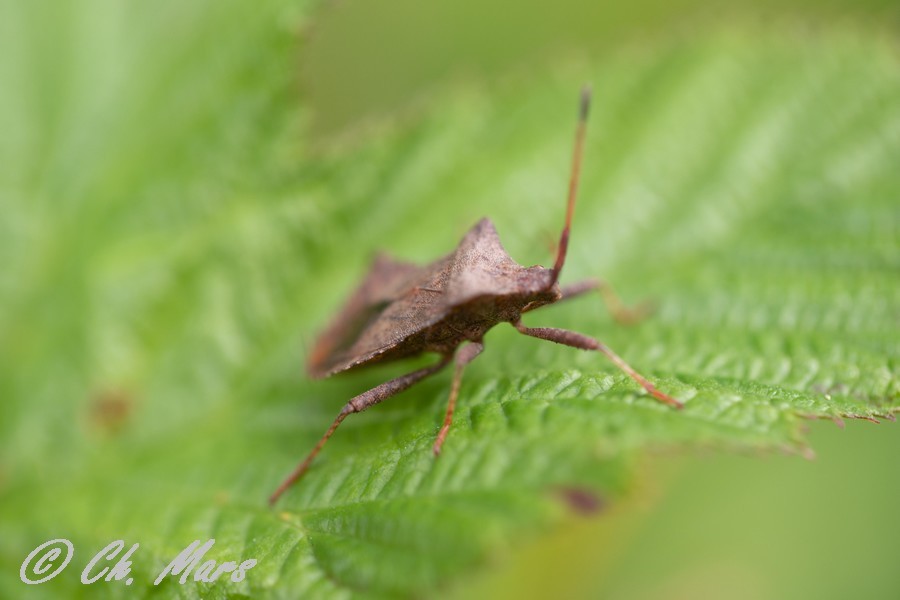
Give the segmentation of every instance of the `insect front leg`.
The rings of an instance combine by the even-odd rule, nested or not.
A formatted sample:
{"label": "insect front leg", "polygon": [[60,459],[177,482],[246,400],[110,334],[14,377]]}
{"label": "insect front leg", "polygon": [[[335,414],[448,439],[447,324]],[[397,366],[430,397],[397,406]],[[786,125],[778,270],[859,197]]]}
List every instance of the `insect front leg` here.
{"label": "insect front leg", "polygon": [[482,342],[471,342],[458,351],[455,358],[455,369],[447,408],[444,421],[433,446],[433,452],[435,456],[439,456],[444,441],[449,431],[461,382],[461,378],[464,367],[483,351],[484,347]]}
{"label": "insect front leg", "polygon": [[629,325],[639,322],[653,312],[655,306],[650,302],[643,302],[634,307],[626,306],[607,281],[596,279],[588,279],[562,287],[562,296],[558,302],[574,298],[595,290],[599,292],[607,309],[616,321],[622,324]]}
{"label": "insect front leg", "polygon": [[367,408],[403,391],[422,380],[436,373],[445,367],[451,360],[450,355],[442,357],[440,362],[433,365],[396,378],[381,384],[351,399],[343,408],[332,424],[310,453],[282,483],[269,499],[269,505],[274,504],[283,493],[305,473],[316,456],[344,419],[350,414],[363,411]]}
{"label": "insect front leg", "polygon": [[519,321],[513,324],[519,332],[529,336],[584,350],[592,350],[602,352],[617,366],[641,385],[648,393],[661,402],[677,408],[683,408],[683,403],[659,391],[645,378],[637,372],[620,357],[605,345],[594,339],[579,333],[557,328],[529,328]]}

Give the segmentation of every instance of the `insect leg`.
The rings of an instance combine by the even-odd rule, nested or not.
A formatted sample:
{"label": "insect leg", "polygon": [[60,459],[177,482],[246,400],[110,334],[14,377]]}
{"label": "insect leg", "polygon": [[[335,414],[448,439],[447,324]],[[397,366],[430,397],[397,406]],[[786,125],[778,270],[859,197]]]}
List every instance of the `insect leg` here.
{"label": "insect leg", "polygon": [[449,431],[451,424],[460,385],[462,373],[465,366],[481,353],[484,348],[482,342],[471,342],[458,351],[455,358],[455,369],[447,409],[442,427],[439,432],[433,447],[434,456],[440,455],[442,445]]}
{"label": "insect leg", "polygon": [[450,362],[449,354],[434,365],[401,376],[381,384],[351,399],[343,408],[335,420],[310,453],[282,483],[269,499],[269,504],[273,505],[283,493],[305,473],[313,460],[327,441],[345,418],[352,413],[360,412],[410,387],[416,383],[441,370]]}
{"label": "insect leg", "polygon": [[657,390],[648,380],[638,373],[621,358],[605,345],[594,339],[579,333],[557,328],[531,328],[524,326],[520,321],[513,324],[518,331],[526,335],[584,350],[592,350],[602,352],[617,366],[636,381],[657,400],[676,408],[682,408],[683,404],[677,400]]}
{"label": "insect leg", "polygon": [[655,309],[651,302],[643,302],[634,307],[629,307],[625,305],[608,282],[596,279],[587,279],[561,288],[562,296],[559,301],[568,300],[598,289],[607,309],[616,321],[622,324],[628,325],[636,323],[645,318]]}
{"label": "insect leg", "polygon": [[601,287],[602,282],[596,279],[588,279],[568,285],[562,287],[561,291],[562,295],[558,302],[571,299],[582,295],[588,293]]}

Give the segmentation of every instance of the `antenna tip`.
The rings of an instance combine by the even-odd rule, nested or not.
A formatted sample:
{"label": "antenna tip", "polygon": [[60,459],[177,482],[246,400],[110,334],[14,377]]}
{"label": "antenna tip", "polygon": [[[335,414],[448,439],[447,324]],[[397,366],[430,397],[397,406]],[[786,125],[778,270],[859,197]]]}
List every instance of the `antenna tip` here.
{"label": "antenna tip", "polygon": [[592,95],[592,89],[590,85],[584,85],[581,90],[580,105],[580,111],[579,116],[581,121],[586,121],[588,117]]}

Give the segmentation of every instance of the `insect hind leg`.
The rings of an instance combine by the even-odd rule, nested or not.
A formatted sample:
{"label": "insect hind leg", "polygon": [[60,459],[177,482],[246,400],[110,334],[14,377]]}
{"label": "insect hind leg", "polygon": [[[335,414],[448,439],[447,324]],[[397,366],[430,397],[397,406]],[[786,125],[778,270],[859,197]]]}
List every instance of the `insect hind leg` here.
{"label": "insect hind leg", "polygon": [[435,364],[385,382],[353,398],[345,405],[332,424],[313,449],[307,456],[281,484],[269,498],[269,504],[273,505],[287,489],[303,476],[316,456],[344,419],[350,414],[359,412],[405,390],[413,385],[443,369],[450,362],[451,358],[448,354]]}

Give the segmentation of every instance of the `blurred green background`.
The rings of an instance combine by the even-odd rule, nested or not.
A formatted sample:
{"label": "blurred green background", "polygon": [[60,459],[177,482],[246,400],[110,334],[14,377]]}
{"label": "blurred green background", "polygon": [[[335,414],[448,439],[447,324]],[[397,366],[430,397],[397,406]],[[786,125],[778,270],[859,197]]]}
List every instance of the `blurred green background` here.
{"label": "blurred green background", "polygon": [[[563,189],[577,86],[596,64],[626,91],[594,81],[600,110],[592,127],[594,161],[584,184],[596,207],[582,206],[569,274],[610,276],[629,298],[673,296],[657,317],[635,330],[616,328],[607,317],[558,309],[546,321],[598,332],[677,390],[696,394],[689,378],[723,376],[713,401],[727,401],[744,379],[800,389],[810,381],[780,362],[798,349],[749,334],[735,353],[720,349],[731,329],[714,338],[715,320],[770,324],[782,316],[780,285],[806,266],[827,267],[808,319],[826,332],[811,346],[854,388],[840,402],[897,401],[897,272],[900,192],[881,152],[897,149],[897,104],[881,97],[896,89],[900,8],[897,2],[676,0],[612,4],[575,2],[326,2],[128,4],[110,0],[0,4],[0,311],[0,566],[0,595],[125,596],[128,590],[66,584],[23,590],[14,571],[34,541],[71,533],[79,548],[130,534],[160,556],[179,549],[184,536],[216,534],[226,550],[269,554],[254,588],[213,587],[210,596],[249,595],[347,597],[363,592],[348,573],[377,580],[387,596],[409,562],[373,575],[356,570],[363,543],[342,546],[341,516],[355,534],[379,523],[316,510],[328,486],[323,467],[286,507],[302,516],[295,522],[262,509],[260,501],[352,391],[385,379],[375,372],[347,382],[308,383],[300,371],[304,348],[357,276],[374,248],[386,245],[406,257],[447,251],[472,214],[496,214],[504,242],[522,263],[545,260],[540,235],[555,231],[557,208],[546,201]],[[573,475],[609,488],[614,499],[597,515],[540,520],[540,535],[514,537],[517,515],[541,511],[503,499],[473,551],[421,569],[429,594],[452,597],[786,598],[900,598],[900,526],[894,517],[900,497],[900,430],[893,424],[808,422],[815,461],[779,451],[723,454],[717,445],[735,427],[735,447],[793,442],[781,413],[755,428],[768,406],[721,422],[723,431],[680,430],[616,385],[599,382],[611,401],[609,433],[636,431],[647,437],[700,438],[695,450],[656,449],[641,456],[635,482],[618,495],[616,467],[596,470],[573,456]],[[743,151],[698,132],[696,165],[680,121],[659,100],[697,74],[724,73],[726,83],[696,79],[723,123],[735,112],[735,138],[778,150],[778,131],[750,132],[757,105],[777,117],[778,93],[823,94],[808,138],[789,141],[770,189],[840,204],[843,181],[862,181],[871,204],[850,205],[832,231],[803,232],[801,241],[821,249],[766,282],[767,257],[750,253],[750,279],[691,309],[698,289],[734,262],[696,232],[724,217],[713,209],[667,218],[694,230],[696,281],[669,269],[659,255],[676,254],[680,236],[607,196],[620,189],[651,215],[656,196],[683,172],[675,199],[697,192],[734,199],[729,163],[716,158]],[[332,464],[363,470],[416,444],[443,406],[445,379],[422,386],[423,405],[399,399],[344,430],[330,448]],[[597,368],[597,362],[553,349],[525,350],[498,331],[494,357],[472,367],[467,405],[490,426],[490,413],[480,405],[498,376],[519,377],[533,369]],[[851,158],[839,184],[820,187],[818,139],[835,140]],[[749,219],[747,234],[786,250],[758,231],[789,229],[810,207],[801,202],[782,213]],[[764,51],[783,57],[794,42],[804,70],[776,72],[767,88]],[[484,445],[462,424],[444,464]],[[656,119],[646,123],[625,104],[644,84]],[[294,540],[306,528],[339,541],[312,549]],[[751,150],[735,172],[749,177],[770,167]],[[168,588],[160,595],[200,597],[208,590]],[[860,328],[830,339],[842,318]],[[604,124],[613,143],[640,141],[622,151],[604,143]],[[515,433],[486,443],[534,442]],[[711,330],[684,332],[708,316]],[[624,407],[634,420],[621,424],[614,409]],[[611,236],[587,243],[591,227]],[[611,240],[621,230],[628,257]],[[626,223],[603,226],[607,212]],[[859,98],[859,113],[840,109]],[[871,233],[871,248],[852,246]]]}
{"label": "blurred green background", "polygon": [[505,2],[441,1],[426,4],[412,0],[394,0],[371,3],[343,1],[328,5],[311,29],[310,43],[301,62],[305,89],[317,114],[310,126],[321,137],[369,117],[406,109],[449,82],[472,79],[487,81],[499,77],[526,77],[530,70],[578,59],[597,59],[623,48],[651,47],[654,41],[699,37],[711,32],[752,27],[763,30],[785,28],[789,36],[804,37],[824,28],[850,26],[894,36],[900,20],[900,4],[891,0],[805,0],[744,2],[737,0],[640,0],[633,2],[527,1],[513,5]]}

